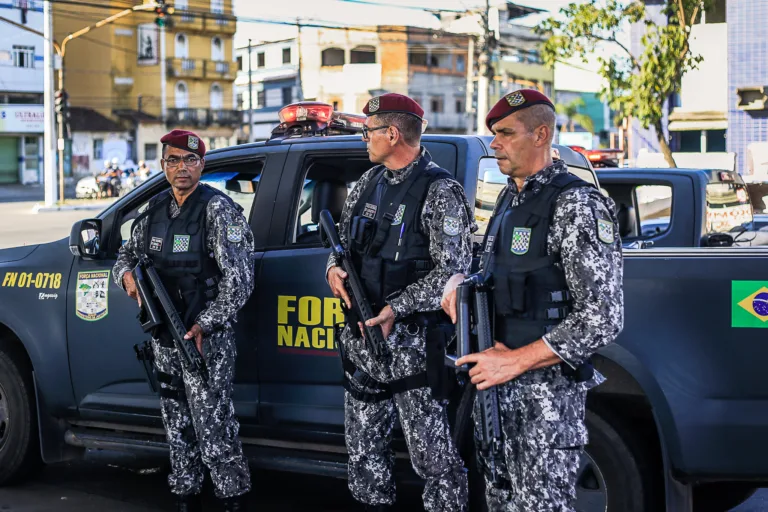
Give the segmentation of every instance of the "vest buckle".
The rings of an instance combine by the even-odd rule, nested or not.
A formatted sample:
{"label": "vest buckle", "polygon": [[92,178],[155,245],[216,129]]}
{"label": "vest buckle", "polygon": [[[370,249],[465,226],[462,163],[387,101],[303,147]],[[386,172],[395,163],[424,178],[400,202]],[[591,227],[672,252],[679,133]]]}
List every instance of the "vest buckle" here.
{"label": "vest buckle", "polygon": [[570,293],[566,290],[557,290],[559,291],[550,292],[550,302],[565,302],[571,300]]}
{"label": "vest buckle", "polygon": [[549,308],[546,310],[547,314],[547,320],[553,320],[562,319],[566,317],[568,313],[568,308]]}

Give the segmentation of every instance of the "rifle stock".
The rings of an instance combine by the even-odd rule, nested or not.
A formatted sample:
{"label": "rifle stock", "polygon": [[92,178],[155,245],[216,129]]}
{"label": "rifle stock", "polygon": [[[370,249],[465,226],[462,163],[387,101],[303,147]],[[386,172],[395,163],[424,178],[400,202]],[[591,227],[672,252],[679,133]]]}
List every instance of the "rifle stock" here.
{"label": "rifle stock", "polygon": [[[348,311],[343,301],[341,306],[345,309],[348,323],[355,323],[359,319],[363,324],[366,342],[374,355],[381,358],[386,352],[386,342],[380,325],[370,327],[365,324],[366,321],[377,316],[372,309],[371,304],[366,295],[365,290],[350,257],[349,252],[344,249],[340,239],[339,234],[331,214],[328,210],[322,210],[320,214],[319,222],[323,244],[327,247],[330,247],[337,258],[341,267],[347,275],[345,286],[352,302],[352,310]],[[351,325],[352,330],[356,329],[356,325]]]}

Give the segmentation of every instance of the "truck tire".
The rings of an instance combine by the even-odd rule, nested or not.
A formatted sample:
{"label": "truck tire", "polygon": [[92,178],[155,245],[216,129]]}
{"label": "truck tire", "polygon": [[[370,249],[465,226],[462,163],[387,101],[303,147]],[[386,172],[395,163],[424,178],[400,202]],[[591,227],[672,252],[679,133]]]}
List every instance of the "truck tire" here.
{"label": "truck tire", "polygon": [[29,373],[23,370],[24,366],[16,362],[0,342],[0,486],[18,482],[41,464],[34,393]]}
{"label": "truck tire", "polygon": [[[582,456],[576,484],[577,497],[576,510],[580,512],[644,512],[654,510],[649,487],[646,483],[650,481],[652,475],[642,475],[641,466],[651,471],[651,466],[641,464],[614,427],[592,411],[587,411],[586,422],[591,439]],[[469,458],[470,511],[484,512],[488,510],[484,500],[485,484],[483,476],[478,469],[476,458],[473,453]]]}

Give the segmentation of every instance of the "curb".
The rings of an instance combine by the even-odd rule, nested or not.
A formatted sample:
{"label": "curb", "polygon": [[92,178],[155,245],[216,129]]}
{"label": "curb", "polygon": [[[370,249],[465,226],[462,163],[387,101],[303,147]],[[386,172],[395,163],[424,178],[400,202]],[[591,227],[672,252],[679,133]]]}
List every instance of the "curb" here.
{"label": "curb", "polygon": [[42,204],[38,203],[32,207],[32,213],[44,213],[64,211],[85,210],[95,210],[100,211],[106,209],[111,203],[95,205],[94,204],[78,205],[69,205],[53,206],[47,207]]}

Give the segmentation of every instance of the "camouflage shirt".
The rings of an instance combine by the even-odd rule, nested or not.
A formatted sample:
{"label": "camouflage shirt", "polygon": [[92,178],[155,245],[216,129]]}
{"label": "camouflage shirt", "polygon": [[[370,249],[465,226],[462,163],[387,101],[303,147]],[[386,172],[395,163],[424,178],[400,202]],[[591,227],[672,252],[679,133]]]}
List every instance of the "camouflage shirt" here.
{"label": "camouflage shirt", "polygon": [[[620,239],[616,230],[617,223],[613,200],[602,195],[595,187],[575,187],[561,193],[557,200],[547,239],[548,254],[556,256],[558,268],[563,269],[573,302],[572,310],[564,320],[543,337],[546,344],[561,358],[572,366],[577,366],[600,348],[613,342],[623,328],[623,263]],[[508,193],[512,194],[511,208],[522,204],[537,194],[558,175],[568,172],[567,165],[561,160],[555,160],[552,165],[527,178],[520,192],[512,179],[508,180]],[[606,221],[613,225],[613,232],[600,234],[597,221]],[[601,239],[612,239],[608,244]]]}
{"label": "camouflage shirt", "polygon": [[[210,257],[214,258],[222,274],[218,287],[219,291],[217,298],[208,302],[196,319],[196,323],[208,334],[218,327],[222,327],[235,320],[236,314],[243,306],[252,292],[254,284],[254,273],[251,255],[254,249],[253,234],[244,216],[224,198],[217,195],[209,201],[206,211],[206,244]],[[123,289],[123,275],[134,268],[138,260],[135,255],[136,251],[143,254],[145,234],[148,224],[148,219],[144,217],[134,229],[131,236],[120,249],[113,273],[115,283]],[[227,234],[229,226],[240,226],[242,235],[241,240],[237,242],[229,241]],[[181,209],[172,195],[168,211],[169,218],[175,218],[180,214]]]}
{"label": "camouflage shirt", "polygon": [[[443,291],[448,279],[455,273],[468,273],[472,259],[472,234],[477,228],[473,213],[460,184],[452,179],[437,179],[430,185],[420,216],[422,233],[429,233],[429,250],[434,267],[427,275],[408,286],[397,296],[386,301],[394,311],[396,319],[401,319],[415,312],[439,310]],[[372,366],[372,360],[366,354],[365,346],[360,338],[353,340],[343,336],[348,342],[350,355],[355,363],[361,366],[374,377],[382,381],[386,381],[418,372],[423,364],[423,356],[397,354],[394,370]],[[366,172],[358,181],[346,200],[339,223],[339,232],[343,246],[347,247],[347,234],[353,208],[369,182],[379,169],[378,165]],[[406,331],[406,325],[395,323],[394,330],[387,341],[390,348],[413,348],[420,352],[424,350],[424,335],[411,336]],[[423,147],[417,159],[402,169],[385,171],[385,177],[391,186],[404,182],[423,157],[431,158]],[[458,221],[458,234],[453,235],[445,234],[446,217],[451,218],[448,222]],[[325,272],[337,263],[332,254]],[[427,168],[438,167],[436,163],[430,162]]]}

